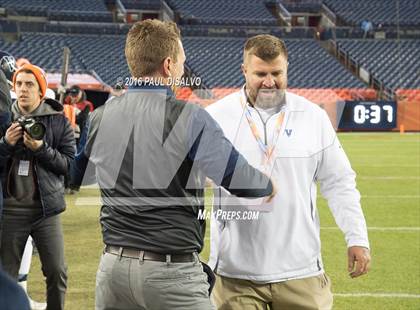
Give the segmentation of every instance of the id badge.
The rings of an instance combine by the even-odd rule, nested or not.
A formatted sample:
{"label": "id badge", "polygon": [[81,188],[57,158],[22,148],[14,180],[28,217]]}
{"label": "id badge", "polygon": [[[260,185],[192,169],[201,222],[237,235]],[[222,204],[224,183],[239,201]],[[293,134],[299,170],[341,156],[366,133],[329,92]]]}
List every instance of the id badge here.
{"label": "id badge", "polygon": [[19,161],[18,174],[20,176],[29,176],[30,161],[26,160],[21,160]]}

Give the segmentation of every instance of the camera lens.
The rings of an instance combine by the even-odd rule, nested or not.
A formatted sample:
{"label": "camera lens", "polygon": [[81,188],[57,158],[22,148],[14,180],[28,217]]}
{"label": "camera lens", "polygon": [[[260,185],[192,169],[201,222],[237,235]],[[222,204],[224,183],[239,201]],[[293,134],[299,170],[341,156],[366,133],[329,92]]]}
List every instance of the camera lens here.
{"label": "camera lens", "polygon": [[41,123],[34,123],[28,130],[31,137],[36,140],[40,140],[44,137],[46,129],[44,125]]}

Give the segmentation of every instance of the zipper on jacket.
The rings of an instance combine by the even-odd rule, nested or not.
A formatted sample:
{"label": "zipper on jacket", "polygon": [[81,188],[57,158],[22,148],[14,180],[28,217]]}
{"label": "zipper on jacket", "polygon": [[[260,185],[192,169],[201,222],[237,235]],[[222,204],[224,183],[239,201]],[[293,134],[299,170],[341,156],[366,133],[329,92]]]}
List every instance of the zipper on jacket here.
{"label": "zipper on jacket", "polygon": [[36,175],[36,180],[38,187],[39,197],[43,212],[44,217],[45,215],[45,210],[44,203],[42,197],[41,189],[40,184],[38,177],[38,174],[36,164],[36,160],[34,157],[33,162],[34,171]]}
{"label": "zipper on jacket", "polygon": [[259,111],[253,107],[254,109],[257,113],[260,118],[262,123],[263,123],[264,133],[264,143],[267,147],[268,143],[267,138],[267,130],[266,125],[270,119],[272,117],[278,113],[272,114],[274,115],[269,116],[265,122],[264,121]]}

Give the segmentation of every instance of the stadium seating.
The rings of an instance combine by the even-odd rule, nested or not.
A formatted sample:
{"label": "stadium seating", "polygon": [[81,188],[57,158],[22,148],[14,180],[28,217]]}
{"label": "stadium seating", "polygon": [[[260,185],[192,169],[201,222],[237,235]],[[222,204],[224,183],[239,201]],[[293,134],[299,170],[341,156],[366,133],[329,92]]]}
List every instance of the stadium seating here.
{"label": "stadium seating", "polygon": [[228,27],[221,25],[214,26],[210,25],[183,25],[180,26],[183,36],[222,37],[248,37],[256,34],[257,33],[264,33],[271,34],[277,36],[281,38],[315,38],[315,32],[313,28],[294,28],[290,29],[285,27],[271,26],[240,26]]}
{"label": "stadium seating", "polygon": [[[240,67],[242,60],[242,51],[245,40],[244,38],[211,38],[185,37],[183,41],[187,57],[187,63],[196,75],[201,77],[204,83],[208,88],[221,87],[240,87],[244,82]],[[366,86],[340,65],[338,61],[330,55],[314,40],[286,40],[289,52],[289,86],[299,88],[340,88],[344,87],[353,88],[363,88]]]}
{"label": "stadium seating", "polygon": [[400,26],[420,26],[420,1],[416,0],[409,0],[399,1],[399,15],[397,15],[397,2],[394,0],[354,0],[350,1],[346,0],[324,0],[324,3],[340,18],[346,23],[353,26],[359,26],[362,21],[367,20],[372,22],[377,27],[380,23],[383,27],[390,26],[395,26],[399,22]]}
{"label": "stadium seating", "polygon": [[51,72],[60,70],[62,62],[62,51],[64,46],[68,46],[71,52],[70,63],[70,70],[73,72],[81,72],[94,70],[104,82],[114,86],[117,81],[118,77],[125,77],[129,76],[124,54],[125,36],[117,35],[77,35],[55,34],[47,34],[25,33],[19,42],[5,42],[0,39],[0,49],[5,50],[13,54],[16,58],[23,57]]}
{"label": "stadium seating", "polygon": [[17,27],[17,23],[14,21],[0,20],[0,33],[16,33],[18,29]]}
{"label": "stadium seating", "polygon": [[61,11],[49,11],[48,16],[48,20],[67,21],[93,22],[112,23],[113,21],[112,12],[93,11],[83,12],[77,11],[63,10]]}
{"label": "stadium seating", "polygon": [[[19,41],[13,43],[0,41],[0,49],[6,50],[18,57],[25,57],[49,71],[56,71],[60,69],[62,58],[62,48],[67,45],[71,51],[71,69],[75,71],[94,70],[107,84],[114,85],[119,77],[125,77],[129,76],[124,54],[125,35],[87,35],[45,34],[25,33]],[[185,37],[183,41],[187,57],[187,64],[196,76],[200,76],[205,86],[210,88],[217,87],[239,87],[244,83],[240,68],[242,61],[242,50],[245,38]],[[337,60],[332,57],[313,40],[286,40],[289,51],[289,87],[304,88],[362,88],[366,86],[340,65]]]}
{"label": "stadium seating", "polygon": [[9,14],[13,15],[34,16],[40,16],[48,18],[50,20],[70,21],[93,22],[113,22],[112,13],[108,11],[103,0],[91,0],[87,1],[81,0],[68,1],[64,0],[48,1],[48,2],[41,0],[21,0],[17,1],[13,0],[2,0],[0,3],[0,7],[6,8]]}
{"label": "stadium seating", "polygon": [[[246,38],[257,33],[270,33],[285,39],[289,50],[289,88],[323,89],[366,88],[365,84],[358,79],[315,41],[313,29],[294,27],[290,31],[276,26],[276,20],[265,6],[273,2],[280,2],[286,6],[293,6],[296,1],[280,0],[215,0],[211,1],[197,0],[166,0],[181,19],[181,26],[188,67],[194,75],[201,77],[204,85],[209,88],[236,88],[241,86],[244,82],[240,68],[242,61],[242,48]],[[70,2],[64,0],[50,1],[47,9],[44,0],[24,0],[18,1],[2,0],[0,6],[17,10],[21,9],[47,17],[47,21],[28,21],[20,23],[21,38],[18,42],[0,41],[0,49],[9,51],[17,57],[24,57],[42,66],[48,71],[56,71],[60,69],[62,59],[62,48],[67,45],[71,51],[71,70],[76,72],[94,70],[105,83],[114,85],[119,77],[129,77],[124,55],[124,44],[129,25],[113,23],[111,12],[107,11],[106,1],[96,0],[89,1],[77,0]],[[395,90],[399,88],[407,89],[420,87],[418,55],[420,54],[420,40],[373,40],[338,39],[337,46],[348,53],[349,57],[366,69],[378,80],[390,89]],[[388,0],[354,0],[351,7],[343,0],[322,0],[343,18],[361,10],[367,11],[360,19],[371,18],[367,14],[375,14],[372,22],[377,23],[387,19],[392,24],[394,11],[390,5],[395,2]],[[161,0],[121,0],[125,8],[142,9],[160,8]],[[410,19],[410,7],[414,13],[420,5],[420,1],[405,0],[401,8],[402,22],[413,23],[420,18],[420,14]],[[358,27],[337,28],[337,34],[341,31],[345,32],[342,37],[360,37],[363,33]],[[9,21],[1,21],[0,26],[4,32],[13,32],[17,25]],[[320,1],[303,0],[298,3],[312,6],[319,5]],[[374,9],[380,2],[389,10]]]}
{"label": "stadium seating", "polygon": [[264,5],[264,1],[256,0],[232,0],[228,1],[224,0],[215,0],[211,1],[203,0],[166,0],[172,9],[180,14],[181,22],[185,24],[208,25],[276,25],[277,21]]}
{"label": "stadium seating", "polygon": [[87,1],[83,0],[71,0],[73,1],[61,0],[48,1],[42,0],[1,0],[0,7],[2,7],[16,10],[18,13],[22,10],[32,10],[41,12],[42,11],[46,12],[47,10],[56,11],[64,11],[69,10],[81,12],[108,11],[103,0],[91,0]]}
{"label": "stadium seating", "polygon": [[420,40],[414,40],[339,40],[337,45],[347,51],[352,58],[359,62],[361,66],[370,71],[376,78],[380,80],[388,87],[392,89],[403,88],[420,88],[420,65],[419,61],[420,49]]}
{"label": "stadium seating", "polygon": [[275,0],[281,3],[289,12],[303,12],[307,13],[308,12],[315,13],[320,12],[322,4],[322,0]]}
{"label": "stadium seating", "polygon": [[161,1],[159,0],[121,0],[121,2],[126,10],[159,10],[161,6]]}

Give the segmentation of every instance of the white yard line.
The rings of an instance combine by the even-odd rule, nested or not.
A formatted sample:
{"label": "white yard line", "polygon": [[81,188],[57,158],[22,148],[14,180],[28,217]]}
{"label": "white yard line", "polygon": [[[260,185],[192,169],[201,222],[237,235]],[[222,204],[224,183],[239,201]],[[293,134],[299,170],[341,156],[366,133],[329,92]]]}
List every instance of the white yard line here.
{"label": "white yard line", "polygon": [[357,176],[357,179],[370,180],[420,180],[420,176]]}
{"label": "white yard line", "polygon": [[334,296],[339,297],[364,297],[385,298],[409,298],[420,299],[420,294],[416,294],[398,293],[334,293]]}
{"label": "white yard line", "polygon": [[339,132],[338,135],[354,136],[356,137],[360,135],[377,135],[381,136],[382,135],[395,135],[393,136],[399,135],[402,137],[404,137],[404,135],[419,135],[419,133],[417,132],[406,132],[403,134],[398,133],[400,132],[386,132],[388,133],[380,132]]}
{"label": "white yard line", "polygon": [[390,198],[407,199],[411,199],[420,198],[420,195],[387,195],[383,194],[385,195],[362,195],[362,198]]}
{"label": "white yard line", "polygon": [[420,165],[413,165],[395,164],[371,164],[359,163],[361,164],[356,163],[353,159],[352,164],[353,165],[351,166],[361,168],[359,167],[376,168],[419,168],[420,166]]}
{"label": "white yard line", "polygon": [[[408,232],[416,232],[420,231],[420,227],[412,226],[414,227],[368,227],[368,230],[371,231],[389,231]],[[332,227],[321,227],[321,230],[335,230],[339,231],[339,228],[334,226],[330,226]],[[206,236],[205,239],[205,241],[209,241],[210,239],[210,237]]]}
{"label": "white yard line", "polygon": [[[368,227],[368,230],[373,231],[420,231],[420,227],[413,226],[409,227],[411,226],[407,227]],[[339,230],[339,228],[337,227],[334,226],[330,227],[321,227],[321,230]]]}
{"label": "white yard line", "polygon": [[94,196],[90,197],[79,197],[81,198],[76,197],[75,202],[74,204],[77,206],[83,206],[81,207],[90,206],[98,206],[102,204],[101,198],[99,197]]}
{"label": "white yard line", "polygon": [[[413,232],[420,231],[420,227],[368,227],[368,230],[373,231],[398,231]],[[339,231],[339,228],[337,227],[321,227],[321,230],[335,230]],[[209,240],[210,239],[209,237],[205,237],[205,240]]]}

